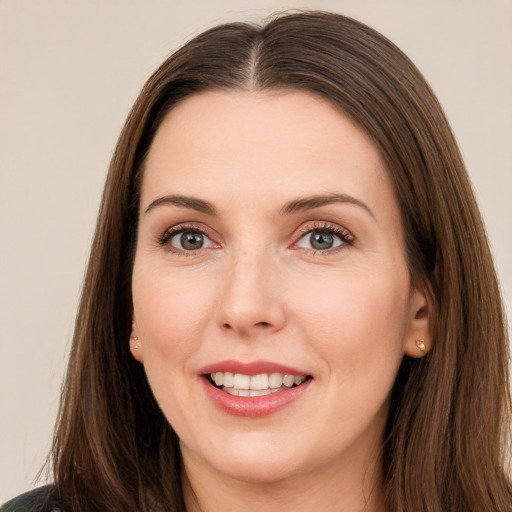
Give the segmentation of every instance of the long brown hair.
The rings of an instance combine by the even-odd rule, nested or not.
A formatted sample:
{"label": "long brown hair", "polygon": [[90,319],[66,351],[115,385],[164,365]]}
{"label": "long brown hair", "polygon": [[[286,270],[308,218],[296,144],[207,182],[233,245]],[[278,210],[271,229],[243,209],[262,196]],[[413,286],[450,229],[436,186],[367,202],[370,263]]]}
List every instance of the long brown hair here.
{"label": "long brown hair", "polygon": [[383,472],[387,491],[385,509],[399,512],[512,511],[512,489],[504,467],[504,450],[510,417],[507,333],[498,285],[484,227],[459,150],[438,101],[418,70],[398,48],[377,32],[349,18],[329,13],[307,12],[274,17],[262,27],[239,23],[218,26],[196,37],[166,60],[145,85],[124,126],[109,170],[84,286],[52,453],[55,482],[53,492],[68,509],[76,511],[113,510],[184,510],[177,437],[159,409],[150,390],[142,367],[133,360],[128,349],[131,326],[131,274],[137,231],[139,192],[145,155],[165,114],[185,97],[207,89],[273,90],[287,88],[308,91],[328,99],[363,127],[379,147],[395,186],[403,221],[410,272],[415,284],[431,291],[433,302],[433,350],[423,359],[404,358],[393,390],[383,455]]}

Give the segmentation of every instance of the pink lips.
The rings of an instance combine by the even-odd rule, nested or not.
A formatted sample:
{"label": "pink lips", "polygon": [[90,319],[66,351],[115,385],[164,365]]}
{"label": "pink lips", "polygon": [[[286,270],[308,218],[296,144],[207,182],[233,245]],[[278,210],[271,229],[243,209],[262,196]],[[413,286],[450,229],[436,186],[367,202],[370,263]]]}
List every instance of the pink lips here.
{"label": "pink lips", "polygon": [[298,376],[307,375],[307,372],[287,366],[270,362],[262,361],[247,363],[232,360],[228,360],[208,365],[200,370],[202,385],[208,397],[221,411],[234,416],[251,417],[255,418],[268,416],[286,407],[302,397],[309,387],[313,379],[308,379],[298,386],[271,393],[267,395],[255,397],[241,397],[231,395],[212,385],[208,377],[210,373],[223,372],[239,373],[251,376],[266,373],[280,373]]}
{"label": "pink lips", "polygon": [[276,373],[289,374],[297,376],[303,375],[307,375],[307,373],[299,369],[267,361],[256,361],[248,363],[245,363],[234,360],[226,360],[206,366],[199,371],[200,374],[208,374],[218,372],[225,372],[238,373],[252,376],[255,375],[267,373]]}

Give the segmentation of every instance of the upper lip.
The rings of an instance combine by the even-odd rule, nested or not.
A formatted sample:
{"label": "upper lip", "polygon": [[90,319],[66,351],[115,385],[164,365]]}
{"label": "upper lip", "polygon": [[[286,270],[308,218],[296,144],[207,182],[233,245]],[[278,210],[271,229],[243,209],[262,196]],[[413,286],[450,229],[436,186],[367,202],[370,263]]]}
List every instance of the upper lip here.
{"label": "upper lip", "polygon": [[262,374],[278,373],[299,376],[307,376],[309,373],[297,368],[269,361],[261,361],[243,362],[235,360],[225,360],[210,364],[200,369],[199,374],[207,374],[219,372],[229,372],[252,376]]}

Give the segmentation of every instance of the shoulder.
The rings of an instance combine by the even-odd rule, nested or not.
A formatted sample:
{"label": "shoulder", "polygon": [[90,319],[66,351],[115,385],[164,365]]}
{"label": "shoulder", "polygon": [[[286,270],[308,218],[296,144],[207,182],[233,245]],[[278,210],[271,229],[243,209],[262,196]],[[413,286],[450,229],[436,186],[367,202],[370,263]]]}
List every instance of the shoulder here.
{"label": "shoulder", "polygon": [[0,512],[61,512],[61,509],[55,506],[47,505],[47,499],[50,486],[43,486],[24,493],[16,497],[0,506]]}

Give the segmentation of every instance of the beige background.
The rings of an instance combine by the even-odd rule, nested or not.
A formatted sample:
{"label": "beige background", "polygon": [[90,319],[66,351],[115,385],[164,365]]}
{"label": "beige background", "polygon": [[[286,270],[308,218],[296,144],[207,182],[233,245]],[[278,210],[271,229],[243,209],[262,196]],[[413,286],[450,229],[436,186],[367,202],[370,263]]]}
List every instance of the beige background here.
{"label": "beige background", "polygon": [[0,435],[0,502],[32,486],[32,482],[49,446],[79,291],[105,174],[115,141],[130,107],[145,80],[169,52],[191,36],[218,22],[239,19],[259,20],[270,12],[286,8],[305,7],[338,11],[366,22],[392,39],[416,62],[436,91],[460,142],[488,227],[508,305],[512,300],[512,6],[511,0],[372,0],[304,1],[238,0],[140,1],[0,0]]}

